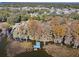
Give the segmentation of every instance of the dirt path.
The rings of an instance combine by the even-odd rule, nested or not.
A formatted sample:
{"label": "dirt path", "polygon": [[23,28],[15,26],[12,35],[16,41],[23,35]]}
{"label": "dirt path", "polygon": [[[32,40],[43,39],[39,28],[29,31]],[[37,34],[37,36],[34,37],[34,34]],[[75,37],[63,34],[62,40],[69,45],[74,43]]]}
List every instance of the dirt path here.
{"label": "dirt path", "polygon": [[73,57],[79,56],[79,49],[67,48],[69,47],[63,46],[52,44],[53,45],[48,45],[44,47],[46,52],[50,55],[55,56],[57,56],[62,57],[60,56],[64,57],[67,56],[68,57],[75,56]]}

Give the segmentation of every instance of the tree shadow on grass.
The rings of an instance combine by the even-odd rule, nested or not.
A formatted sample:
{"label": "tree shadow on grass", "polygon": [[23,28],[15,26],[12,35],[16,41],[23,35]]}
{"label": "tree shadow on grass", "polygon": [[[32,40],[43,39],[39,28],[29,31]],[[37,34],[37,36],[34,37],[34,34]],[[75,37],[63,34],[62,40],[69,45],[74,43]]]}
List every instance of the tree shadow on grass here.
{"label": "tree shadow on grass", "polygon": [[26,52],[16,55],[16,57],[52,57],[52,56],[47,54],[46,51],[42,50],[38,50],[38,51]]}

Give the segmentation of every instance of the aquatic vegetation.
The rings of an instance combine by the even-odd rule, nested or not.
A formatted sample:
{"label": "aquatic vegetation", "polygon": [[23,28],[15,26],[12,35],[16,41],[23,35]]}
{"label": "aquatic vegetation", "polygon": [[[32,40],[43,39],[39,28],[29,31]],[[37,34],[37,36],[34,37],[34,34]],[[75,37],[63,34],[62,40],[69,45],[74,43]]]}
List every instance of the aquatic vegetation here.
{"label": "aquatic vegetation", "polygon": [[21,42],[19,43],[21,47],[26,48],[32,48],[32,42]]}

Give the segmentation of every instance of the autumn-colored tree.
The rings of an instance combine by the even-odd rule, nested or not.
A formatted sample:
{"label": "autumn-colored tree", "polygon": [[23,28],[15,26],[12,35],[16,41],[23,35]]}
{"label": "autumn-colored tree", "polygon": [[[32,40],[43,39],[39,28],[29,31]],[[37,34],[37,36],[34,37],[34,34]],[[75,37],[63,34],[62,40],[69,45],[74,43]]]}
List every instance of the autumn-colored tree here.
{"label": "autumn-colored tree", "polygon": [[73,21],[71,25],[72,31],[73,36],[76,38],[78,38],[79,36],[79,21],[78,20],[74,20],[76,21]]}
{"label": "autumn-colored tree", "polygon": [[[27,27],[27,22],[21,22],[20,24],[19,22],[19,26],[18,24],[15,29],[13,31],[13,37],[16,38],[26,38],[28,34],[27,33],[27,29],[26,25]],[[15,23],[15,25],[16,25],[16,24]]]}
{"label": "autumn-colored tree", "polygon": [[49,31],[50,28],[48,24],[46,23],[42,23],[37,20],[31,20],[33,19],[29,20],[28,21],[28,27],[29,35],[31,35],[32,36],[34,40],[44,41],[48,41],[53,37],[50,37],[50,29]]}
{"label": "autumn-colored tree", "polygon": [[51,28],[51,30],[53,34],[52,34],[54,38],[54,40],[56,43],[59,42],[61,43],[63,40],[64,35],[65,36],[67,31],[67,27],[65,23],[62,23],[63,18],[62,18],[58,16],[54,16],[56,17],[51,17],[53,18],[49,21],[48,22]]}
{"label": "autumn-colored tree", "polygon": [[73,48],[77,48],[79,45],[79,20],[74,20],[73,22],[72,20],[71,27],[72,34],[74,38],[74,44]]}
{"label": "autumn-colored tree", "polygon": [[56,34],[56,36],[62,37],[66,34],[66,30],[65,26],[61,25],[54,25],[52,30],[54,31],[52,32]]}
{"label": "autumn-colored tree", "polygon": [[49,21],[49,23],[51,27],[51,29],[56,36],[63,37],[66,33],[66,25],[65,24],[61,24],[61,20],[60,22],[61,18],[62,17],[57,17],[59,16],[55,17],[57,16],[51,18],[53,19]]}
{"label": "autumn-colored tree", "polygon": [[[38,37],[41,35],[41,29],[42,31],[41,23],[37,20],[35,20],[31,18],[32,19],[28,20],[28,30],[29,36],[33,37],[33,39],[34,39]],[[38,38],[38,39],[39,39],[40,38]]]}
{"label": "autumn-colored tree", "polygon": [[46,22],[47,23],[43,23],[42,25],[43,29],[41,36],[41,40],[44,42],[52,41],[52,34],[50,25]]}

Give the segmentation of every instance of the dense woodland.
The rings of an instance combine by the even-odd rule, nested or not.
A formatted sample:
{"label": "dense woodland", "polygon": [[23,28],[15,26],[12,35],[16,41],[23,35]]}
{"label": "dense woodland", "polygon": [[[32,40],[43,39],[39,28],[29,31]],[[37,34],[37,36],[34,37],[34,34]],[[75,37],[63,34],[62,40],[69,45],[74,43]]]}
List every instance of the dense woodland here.
{"label": "dense woodland", "polygon": [[56,2],[54,3],[51,2],[45,3],[40,2],[42,3],[37,3],[33,2],[35,3],[31,2],[27,2],[29,3],[23,2],[6,2],[8,3],[4,2],[1,2],[0,5],[0,7],[23,7],[28,6],[33,7],[40,6],[49,7],[49,8],[53,6],[53,7],[62,8],[77,8],[78,10],[79,6],[78,7],[79,4],[77,2],[75,3],[70,2],[72,3],[65,3],[67,2],[61,3],[63,2],[57,3]]}

